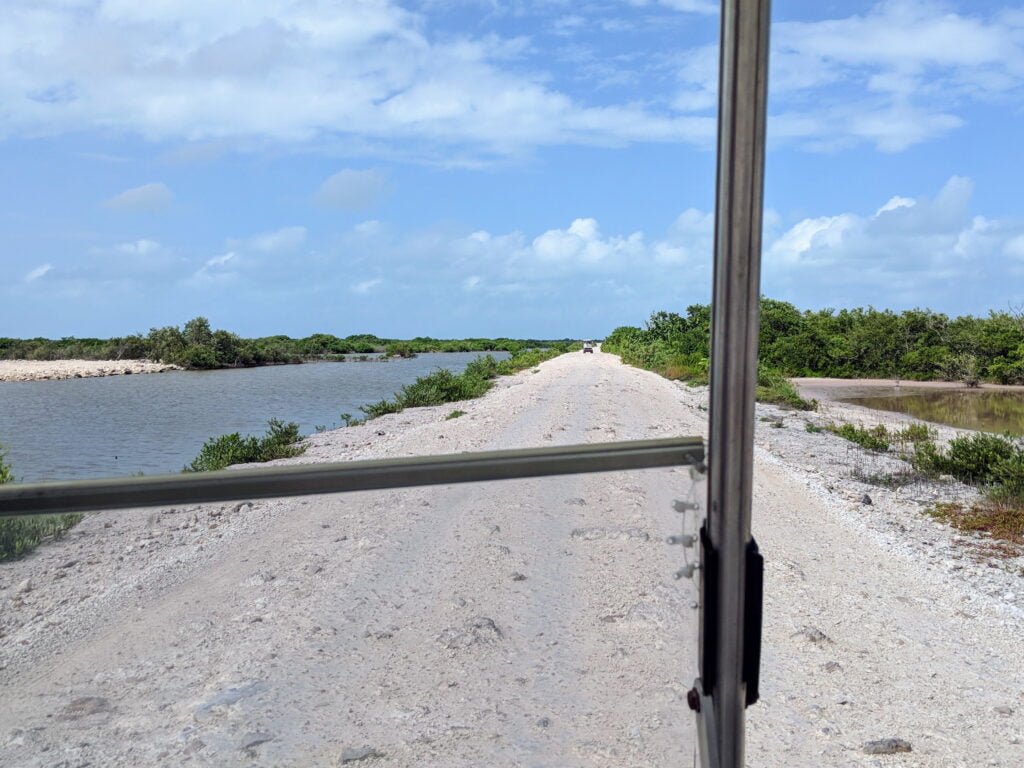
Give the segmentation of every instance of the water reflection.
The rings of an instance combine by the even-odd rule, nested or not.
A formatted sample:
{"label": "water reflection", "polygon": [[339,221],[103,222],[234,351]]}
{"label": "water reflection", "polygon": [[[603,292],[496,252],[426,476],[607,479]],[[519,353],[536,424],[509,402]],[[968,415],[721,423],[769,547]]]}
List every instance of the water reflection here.
{"label": "water reflection", "polygon": [[1006,432],[1016,435],[1024,435],[1024,391],[986,390],[948,390],[934,391],[908,390],[903,393],[893,389],[886,394],[863,397],[843,398],[841,401],[874,409],[903,413],[923,420],[945,424],[955,427],[1001,433]]}

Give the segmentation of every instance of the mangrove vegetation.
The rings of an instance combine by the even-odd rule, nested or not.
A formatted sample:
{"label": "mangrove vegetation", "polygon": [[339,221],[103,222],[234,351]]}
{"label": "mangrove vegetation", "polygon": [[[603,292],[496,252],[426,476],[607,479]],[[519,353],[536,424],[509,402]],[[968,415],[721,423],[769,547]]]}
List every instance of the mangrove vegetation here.
{"label": "mangrove vegetation", "polygon": [[244,338],[232,332],[212,328],[207,317],[196,317],[185,323],[183,327],[171,326],[151,329],[146,335],[138,334],[107,339],[94,338],[28,339],[0,338],[0,359],[54,360],[63,359],[109,360],[146,359],[175,365],[188,369],[208,369],[242,367],[338,359],[353,355],[374,355],[382,357],[410,357],[420,353],[443,352],[505,351],[514,354],[525,349],[549,346],[553,341],[502,338],[440,339],[421,337],[405,340],[383,338],[370,334],[359,334],[342,337],[321,333],[301,338],[279,335],[255,338]]}
{"label": "mangrove vegetation", "polygon": [[[1024,311],[992,311],[985,317],[962,316],[953,318],[927,309],[912,309],[900,313],[872,308],[801,310],[789,303],[763,297],[760,308],[760,365],[769,378],[773,372],[783,377],[885,378],[889,379],[961,381],[971,385],[983,381],[1004,384],[1024,384]],[[670,378],[691,381],[707,380],[711,317],[710,305],[698,304],[687,307],[685,314],[663,311],[653,313],[643,328],[626,326],[615,329],[607,338],[602,349],[620,355],[624,362],[659,372]]]}

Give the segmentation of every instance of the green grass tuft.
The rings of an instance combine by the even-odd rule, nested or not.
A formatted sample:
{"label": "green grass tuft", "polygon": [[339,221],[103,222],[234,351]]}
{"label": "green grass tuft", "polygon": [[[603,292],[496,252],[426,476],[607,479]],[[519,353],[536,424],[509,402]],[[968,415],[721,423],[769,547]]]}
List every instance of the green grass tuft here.
{"label": "green grass tuft", "polygon": [[[0,561],[16,559],[24,556],[46,540],[58,538],[83,519],[81,514],[53,515],[0,518]],[[6,460],[6,453],[0,447],[0,485],[14,482],[13,472]]]}

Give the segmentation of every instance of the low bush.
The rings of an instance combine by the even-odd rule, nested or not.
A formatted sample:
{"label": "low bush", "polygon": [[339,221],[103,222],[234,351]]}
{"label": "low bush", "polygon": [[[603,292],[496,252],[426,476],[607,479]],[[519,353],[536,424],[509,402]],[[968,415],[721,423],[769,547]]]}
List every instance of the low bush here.
{"label": "low bush", "polygon": [[501,375],[508,375],[529,368],[563,353],[567,346],[557,345],[548,348],[524,350],[505,360],[497,361],[490,355],[479,357],[469,363],[460,375],[445,369],[440,369],[418,379],[397,392],[392,400],[384,400],[360,407],[369,419],[387,414],[400,412],[406,408],[440,405],[446,403],[472,399],[482,396],[492,387],[494,379]]}
{"label": "low bush", "polygon": [[869,450],[883,452],[889,449],[891,441],[891,436],[883,425],[867,428],[848,423],[838,425],[832,424],[825,426],[826,430]]}
{"label": "low bush", "polygon": [[805,411],[812,411],[817,409],[818,404],[817,400],[807,400],[801,397],[795,386],[779,371],[761,366],[758,371],[758,379],[756,393],[757,401],[779,405]]}
{"label": "low bush", "polygon": [[269,428],[263,437],[250,436],[244,438],[237,432],[210,439],[205,442],[199,454],[183,471],[190,472],[215,471],[236,464],[262,462],[301,455],[306,448],[298,443],[301,439],[298,424],[291,422],[286,424],[277,419],[272,419],[268,422]]}
{"label": "low bush", "polygon": [[948,475],[968,484],[984,489],[984,499],[969,506],[957,504],[940,504],[933,509],[931,515],[961,530],[989,533],[993,537],[1019,545],[1024,544],[1024,447],[1019,440],[985,433],[977,433],[972,435],[954,438],[944,449],[929,441],[919,442],[910,460],[915,468],[931,476]]}
{"label": "low bush", "polygon": [[[82,519],[82,514],[63,514],[4,518],[0,519],[0,562],[19,558],[29,553],[45,540],[58,538]],[[14,482],[13,473],[4,452],[0,447],[0,485]]]}
{"label": "low bush", "polygon": [[952,439],[944,450],[930,441],[919,443],[911,459],[915,468],[932,475],[948,474],[965,483],[978,486],[996,485],[1014,487],[1024,484],[1024,450],[1011,439],[987,433],[978,433]]}
{"label": "low bush", "polygon": [[898,431],[890,431],[883,424],[868,428],[848,423],[838,425],[832,424],[825,426],[826,430],[870,450],[882,452],[888,450],[894,445],[904,448],[914,446],[915,450],[928,451],[928,446],[935,447],[931,441],[935,432],[925,424],[913,423]]}

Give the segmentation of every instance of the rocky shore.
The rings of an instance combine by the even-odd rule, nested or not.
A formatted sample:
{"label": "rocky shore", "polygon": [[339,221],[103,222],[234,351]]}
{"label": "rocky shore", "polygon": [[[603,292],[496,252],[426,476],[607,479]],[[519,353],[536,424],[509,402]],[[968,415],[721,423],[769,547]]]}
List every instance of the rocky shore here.
{"label": "rocky shore", "polygon": [[55,380],[122,375],[160,373],[181,369],[177,366],[145,360],[133,360],[61,360],[47,361],[25,360],[0,360],[0,381],[24,381]]}

